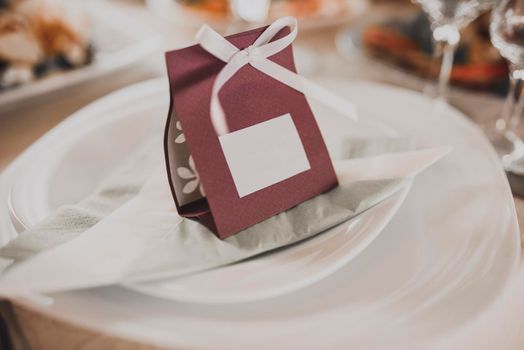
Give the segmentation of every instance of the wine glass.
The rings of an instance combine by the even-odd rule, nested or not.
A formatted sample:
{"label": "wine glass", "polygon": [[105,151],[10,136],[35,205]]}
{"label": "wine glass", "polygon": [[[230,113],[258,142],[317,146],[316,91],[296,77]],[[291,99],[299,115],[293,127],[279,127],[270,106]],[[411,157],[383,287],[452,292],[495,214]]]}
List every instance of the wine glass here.
{"label": "wine glass", "polygon": [[509,63],[510,76],[510,86],[502,116],[490,127],[486,131],[488,136],[502,160],[506,170],[519,174],[524,174],[524,143],[517,133],[517,126],[521,118],[524,106],[524,101],[522,97],[524,76],[524,0],[501,0],[493,11],[490,31],[492,43]]}
{"label": "wine glass", "polygon": [[267,21],[268,16],[271,3],[271,0],[228,0],[229,7],[232,17],[232,23],[230,23],[231,27],[229,31],[233,32],[245,30],[249,28],[256,27]]}
{"label": "wine glass", "polygon": [[233,13],[233,15],[239,19],[252,23],[261,23],[265,22],[268,13],[271,0],[229,0],[230,7]]}
{"label": "wine glass", "polygon": [[[231,20],[226,31],[228,34],[258,27],[264,24],[268,24],[272,0],[228,0],[228,4],[231,12]],[[307,46],[294,42],[294,55],[296,63],[301,74],[312,74],[317,67],[317,53]],[[312,1],[310,0],[300,0],[303,1]]]}
{"label": "wine glass", "polygon": [[447,100],[449,81],[453,64],[454,54],[460,41],[460,30],[497,2],[497,0],[412,0],[414,3],[418,3],[429,18],[435,44],[435,60],[441,62],[437,84],[435,93],[435,97],[440,100]]}

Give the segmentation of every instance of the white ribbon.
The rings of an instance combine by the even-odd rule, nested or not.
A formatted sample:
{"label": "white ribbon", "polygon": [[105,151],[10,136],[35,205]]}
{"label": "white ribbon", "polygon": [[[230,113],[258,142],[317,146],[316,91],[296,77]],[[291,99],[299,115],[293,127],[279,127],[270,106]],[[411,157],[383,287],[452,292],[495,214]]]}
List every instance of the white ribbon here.
{"label": "white ribbon", "polygon": [[[239,69],[248,64],[276,80],[308,96],[313,98],[339,112],[346,117],[356,120],[355,106],[345,99],[285,68],[267,58],[283,50],[293,42],[297,35],[297,20],[293,17],[284,17],[273,22],[256,40],[253,44],[243,50],[239,49],[207,25],[203,25],[196,35],[196,39],[203,49],[226,63],[225,67],[218,74],[212,89],[210,109],[211,122],[218,136],[229,133],[229,128],[218,95],[220,90]],[[290,33],[284,37],[271,42],[272,38],[285,27],[290,27]]]}

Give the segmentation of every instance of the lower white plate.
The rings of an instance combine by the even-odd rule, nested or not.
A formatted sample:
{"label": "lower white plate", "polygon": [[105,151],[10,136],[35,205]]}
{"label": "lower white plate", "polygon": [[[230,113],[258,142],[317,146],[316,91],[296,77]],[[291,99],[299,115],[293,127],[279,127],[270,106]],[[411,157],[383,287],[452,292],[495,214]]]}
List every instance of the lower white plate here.
{"label": "lower white plate", "polygon": [[236,264],[180,278],[167,279],[153,282],[127,285],[130,289],[149,295],[176,301],[180,301],[209,304],[243,303],[267,299],[290,293],[313,284],[332,274],[352,260],[368,246],[379,234],[397,211],[409,191],[409,185],[407,187],[355,218],[320,235],[290,247]]}
{"label": "lower white plate", "polygon": [[[479,130],[454,109],[436,109],[432,102],[419,95],[405,90],[372,84],[355,83],[337,79],[325,79],[322,84],[352,99],[365,120],[384,122],[391,125],[403,135],[413,137],[422,148],[450,143],[455,151],[416,179],[403,206],[377,239],[348,264],[320,282],[290,294],[264,301],[237,305],[202,305],[161,300],[118,287],[113,287],[56,294],[54,306],[40,309],[45,314],[105,333],[171,347],[227,349],[236,348],[267,348],[276,344],[282,348],[299,348],[304,349],[361,347],[363,339],[380,337],[384,344],[393,344],[449,331],[477,317],[502,292],[519,261],[520,240],[512,196],[495,154]],[[152,92],[154,83],[148,83],[140,87],[136,86],[110,96],[93,106],[91,112],[109,111],[108,106],[118,107],[120,102],[138,99]],[[23,172],[23,163],[39,148],[38,143],[8,169],[1,179],[2,199],[14,177]],[[318,120],[322,129],[345,134],[362,135],[365,131],[344,129],[333,119]],[[77,128],[88,128],[89,118],[80,114],[65,122]],[[163,123],[165,110],[152,113],[151,124]],[[12,228],[5,225],[5,220],[0,220],[1,234],[8,234]],[[133,137],[148,131],[130,129]],[[39,143],[53,138],[54,130]],[[318,108],[317,115],[325,114]]]}

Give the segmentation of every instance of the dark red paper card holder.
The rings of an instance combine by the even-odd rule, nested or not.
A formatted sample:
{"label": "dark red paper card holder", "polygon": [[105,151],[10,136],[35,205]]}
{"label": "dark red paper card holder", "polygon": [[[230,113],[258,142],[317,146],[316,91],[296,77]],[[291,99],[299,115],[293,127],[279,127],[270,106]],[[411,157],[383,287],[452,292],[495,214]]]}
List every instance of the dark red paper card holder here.
{"label": "dark red paper card holder", "polygon": [[[231,133],[240,130],[289,114],[296,129],[308,160],[310,168],[291,177],[247,195],[240,197],[217,135],[210,119],[210,103],[212,87],[217,75],[226,64],[207,52],[199,45],[165,53],[170,87],[170,106],[164,142],[168,176],[172,192],[180,215],[199,221],[222,239],[232,235],[331,189],[337,185],[337,179],[325,144],[312,112],[304,95],[248,65],[241,68],[225,85],[219,95]],[[230,42],[240,49],[244,49],[253,43],[266,28],[261,28],[226,37]],[[291,44],[285,49],[268,59],[296,73]],[[284,29],[275,36],[274,41],[289,33],[289,29]]]}

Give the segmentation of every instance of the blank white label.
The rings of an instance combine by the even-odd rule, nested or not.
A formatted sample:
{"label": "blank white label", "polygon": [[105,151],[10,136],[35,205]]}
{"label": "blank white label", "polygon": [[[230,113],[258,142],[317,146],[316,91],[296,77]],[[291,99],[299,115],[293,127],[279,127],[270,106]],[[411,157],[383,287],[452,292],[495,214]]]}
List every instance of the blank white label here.
{"label": "blank white label", "polygon": [[234,181],[239,196],[243,197],[257,191],[265,188],[310,169],[310,165],[298,132],[289,113],[279,117],[227,134],[220,136],[219,140]]}

